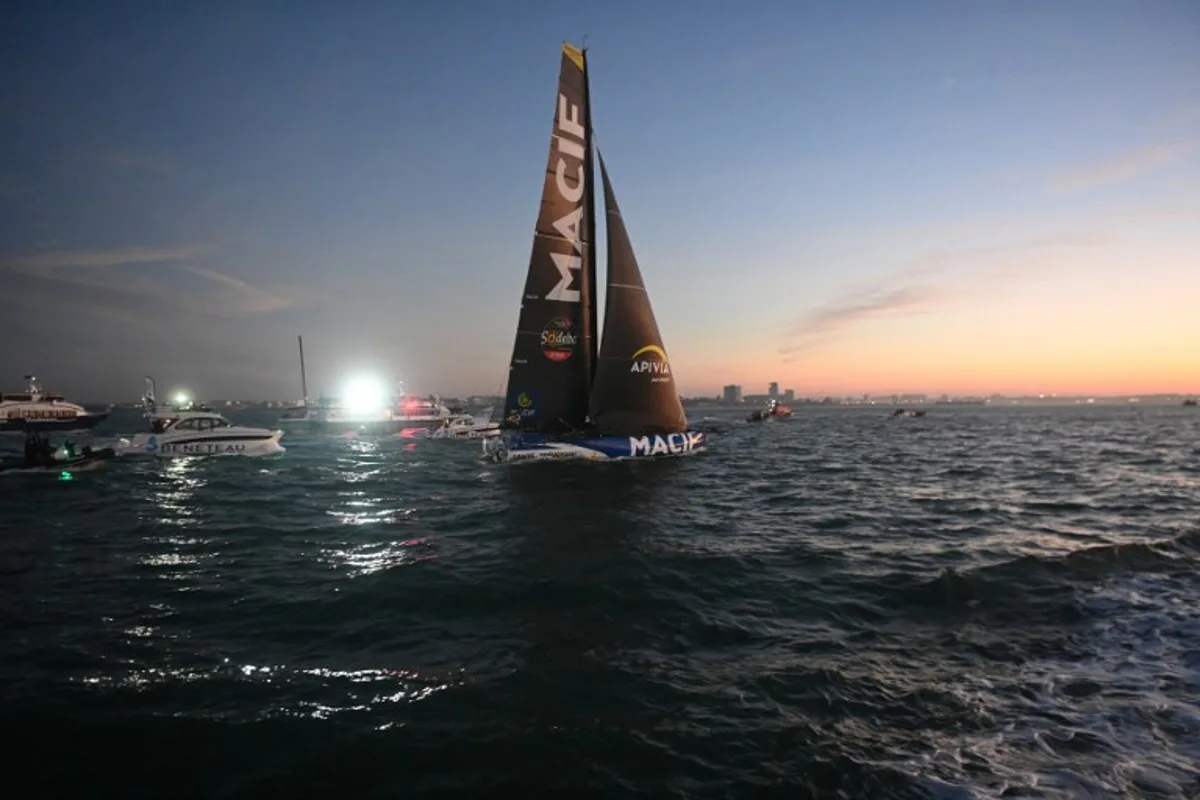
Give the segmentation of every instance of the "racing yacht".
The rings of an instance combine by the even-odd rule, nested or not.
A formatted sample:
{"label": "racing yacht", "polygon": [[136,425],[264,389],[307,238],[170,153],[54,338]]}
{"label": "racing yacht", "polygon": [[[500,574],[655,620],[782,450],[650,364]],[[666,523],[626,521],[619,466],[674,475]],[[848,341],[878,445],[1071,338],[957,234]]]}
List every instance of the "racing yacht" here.
{"label": "racing yacht", "polygon": [[205,406],[192,403],[163,407],[156,403],[154,381],[147,376],[143,406],[151,423],[151,431],[140,433],[130,439],[121,439],[116,452],[121,455],[148,455],[160,457],[180,457],[214,455],[234,455],[261,456],[286,452],[279,441],[284,431],[247,427],[233,424],[222,415]]}
{"label": "racing yacht", "polygon": [[93,428],[109,416],[108,411],[92,412],[79,404],[67,401],[60,395],[44,392],[34,375],[26,375],[25,379],[29,382],[26,393],[0,393],[0,432],[57,431],[85,430]]}

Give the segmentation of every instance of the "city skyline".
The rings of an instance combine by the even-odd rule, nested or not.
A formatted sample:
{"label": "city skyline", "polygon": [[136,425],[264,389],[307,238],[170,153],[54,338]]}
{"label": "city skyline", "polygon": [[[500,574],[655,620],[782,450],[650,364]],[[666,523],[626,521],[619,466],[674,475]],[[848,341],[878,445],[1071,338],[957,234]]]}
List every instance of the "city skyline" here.
{"label": "city skyline", "polygon": [[[719,393],[680,394],[687,401],[717,401],[729,404],[757,403],[766,398],[774,397],[785,403],[827,399],[879,402],[920,398],[930,402],[938,400],[959,401],[1032,398],[1051,400],[1057,399],[1072,400],[1077,398],[1118,399],[1142,397],[1151,398],[1192,398],[1198,396],[1200,392],[1176,391],[1140,393],[1070,393],[1048,392],[1016,393],[993,392],[985,393],[957,393],[914,390],[866,392],[802,392],[789,387],[779,389],[777,394],[771,394],[769,385],[762,391],[742,391],[736,401],[730,399],[727,391],[735,386],[745,389],[742,385],[725,385]],[[182,383],[161,384],[161,397],[182,398],[207,402],[224,402],[229,401],[286,404],[298,404],[301,400],[298,394],[273,397],[246,395],[214,395]],[[485,391],[477,391],[454,394],[431,391],[417,393],[459,400],[488,398],[494,402],[502,401],[503,395]],[[140,393],[128,393],[114,397],[77,397],[73,399],[91,402],[126,404],[142,402]],[[309,393],[309,402],[317,402],[321,393]],[[53,392],[58,390],[43,385],[43,389]],[[337,396],[327,392],[325,396]]]}
{"label": "city skyline", "polygon": [[1200,8],[1189,2],[1008,4],[1003,8],[932,2],[827,7],[777,2],[617,2],[596,9],[580,6],[446,7],[365,3],[349,11],[217,4],[147,13],[145,4],[30,3],[0,12],[0,59],[8,97],[0,150],[0,314],[18,335],[0,353],[0,391],[21,391],[27,372],[70,397],[116,398],[139,394],[143,374],[211,396],[300,397],[295,335],[305,336],[310,394],[333,393],[352,376],[371,373],[421,394],[498,393],[506,380],[549,138],[560,41],[587,38],[597,140],[611,171],[681,394],[716,395],[728,384],[788,386],[799,395],[1048,393],[1108,395],[1200,392]]}

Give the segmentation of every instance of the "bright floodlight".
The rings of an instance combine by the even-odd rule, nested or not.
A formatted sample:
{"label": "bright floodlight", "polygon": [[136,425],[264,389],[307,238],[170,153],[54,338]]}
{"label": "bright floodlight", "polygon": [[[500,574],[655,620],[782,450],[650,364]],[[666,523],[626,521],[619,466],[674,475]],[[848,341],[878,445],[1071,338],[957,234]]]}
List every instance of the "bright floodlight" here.
{"label": "bright floodlight", "polygon": [[386,394],[384,388],[379,382],[366,378],[360,378],[352,381],[347,385],[343,395],[343,404],[348,411],[361,413],[378,411],[382,409],[386,402]]}
{"label": "bright floodlight", "polygon": [[175,404],[181,406],[187,404],[189,399],[186,392],[180,391],[175,394],[174,399]]}

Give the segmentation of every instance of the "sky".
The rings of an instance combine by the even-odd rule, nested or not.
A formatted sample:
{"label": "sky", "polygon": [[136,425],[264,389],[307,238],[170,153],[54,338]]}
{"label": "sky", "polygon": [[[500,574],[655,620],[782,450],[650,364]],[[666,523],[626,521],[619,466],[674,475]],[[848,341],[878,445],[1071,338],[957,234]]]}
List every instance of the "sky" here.
{"label": "sky", "polygon": [[588,45],[596,141],[605,156],[681,393],[713,395],[729,382],[760,392],[770,380],[805,394],[917,391],[963,393],[1200,391],[1200,3],[1096,0],[988,3],[708,0],[305,2],[59,2],[0,5],[0,388],[21,391],[25,373],[81,401],[135,399],[145,374],[203,397],[300,398],[296,335],[304,335],[310,394],[333,393],[356,374],[401,379],[412,392],[457,395],[503,392],[550,140],[561,41]]}

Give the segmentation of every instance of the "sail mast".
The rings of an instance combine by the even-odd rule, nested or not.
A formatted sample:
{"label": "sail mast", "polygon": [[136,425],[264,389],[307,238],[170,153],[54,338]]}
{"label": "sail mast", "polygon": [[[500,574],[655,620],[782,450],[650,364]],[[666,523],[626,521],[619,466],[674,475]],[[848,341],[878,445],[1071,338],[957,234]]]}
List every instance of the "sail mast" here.
{"label": "sail mast", "polygon": [[585,425],[595,362],[594,259],[594,221],[593,196],[588,159],[593,149],[584,52],[565,42],[562,47],[553,129],[540,204],[510,366],[502,428],[551,433],[579,430]]}
{"label": "sail mast", "polygon": [[594,137],[590,88],[590,77],[587,67],[587,46],[582,49],[584,89],[584,123],[586,134],[584,166],[584,179],[586,183],[586,228],[588,239],[584,255],[584,268],[585,282],[589,289],[588,317],[585,331],[583,356],[585,355],[589,398],[595,375],[600,334],[597,316],[597,305],[594,295],[597,286],[596,233],[594,166]]}
{"label": "sail mast", "polygon": [[308,401],[304,354],[302,336],[298,334],[298,339],[300,363],[302,387],[303,406],[307,407]]}

